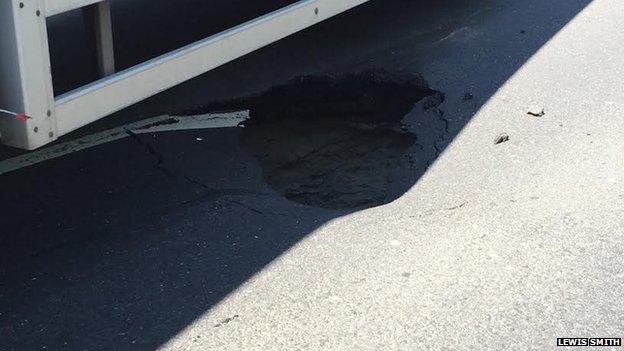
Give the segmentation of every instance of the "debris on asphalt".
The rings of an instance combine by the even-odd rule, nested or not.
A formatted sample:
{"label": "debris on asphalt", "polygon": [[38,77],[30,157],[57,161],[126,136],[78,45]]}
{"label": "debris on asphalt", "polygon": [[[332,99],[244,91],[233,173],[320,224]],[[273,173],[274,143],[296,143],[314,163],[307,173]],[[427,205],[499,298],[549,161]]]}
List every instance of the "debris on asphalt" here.
{"label": "debris on asphalt", "polygon": [[494,144],[497,145],[503,143],[504,143],[510,140],[510,138],[508,134],[504,133],[502,133],[494,140]]}
{"label": "debris on asphalt", "polygon": [[469,101],[473,99],[474,97],[472,93],[470,92],[466,92],[463,97],[463,101]]}
{"label": "debris on asphalt", "polygon": [[529,115],[536,117],[543,117],[545,114],[545,110],[542,108],[532,107],[534,108],[528,109],[530,110],[526,113]]}
{"label": "debris on asphalt", "polygon": [[235,320],[240,317],[238,314],[231,317],[226,318],[220,322],[215,325],[214,327],[217,328],[221,326],[225,325]]}
{"label": "debris on asphalt", "polygon": [[466,201],[462,203],[456,206],[454,206],[446,209],[449,211],[451,211],[462,208],[463,207],[469,202]]}

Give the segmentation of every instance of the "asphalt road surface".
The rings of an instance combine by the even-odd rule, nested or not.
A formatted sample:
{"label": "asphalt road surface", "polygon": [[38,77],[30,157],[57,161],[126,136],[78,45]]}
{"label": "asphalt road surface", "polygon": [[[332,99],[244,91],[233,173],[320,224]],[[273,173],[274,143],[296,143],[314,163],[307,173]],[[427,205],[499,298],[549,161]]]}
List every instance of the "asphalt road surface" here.
{"label": "asphalt road surface", "polygon": [[[374,0],[365,5],[170,90],[58,141],[64,141],[117,125],[170,112],[207,108],[215,102],[254,95],[303,75],[340,75],[382,70],[398,77],[418,77],[434,94],[414,100],[414,108],[391,133],[409,133],[414,142],[398,145],[391,140],[378,148],[365,148],[346,161],[352,143],[330,155],[322,142],[342,141],[333,128],[314,127],[314,138],[305,139],[316,158],[304,153],[288,161],[277,160],[284,150],[298,147],[292,135],[306,136],[301,123],[281,125],[286,142],[276,134],[245,135],[247,128],[210,129],[135,135],[0,176],[0,345],[7,350],[553,350],[558,337],[624,337],[624,130],[624,2],[616,0],[444,0]],[[165,51],[179,40],[192,40],[285,4],[235,1],[222,8],[214,1],[182,1],[178,7],[162,0],[146,5],[143,1],[113,2],[119,63],[123,68]],[[51,20],[51,45],[57,93],[91,80],[79,13]],[[317,176],[342,195],[367,192],[386,196],[377,202],[335,202],[332,193],[313,182],[301,183],[318,197],[286,196],[282,184],[308,172],[317,161],[332,169]],[[347,127],[367,131],[382,128],[380,123]],[[261,135],[272,135],[265,152],[258,147]],[[4,159],[20,152],[1,149]],[[62,33],[72,33],[74,41],[60,40]],[[338,172],[341,163],[350,163],[348,171]],[[144,27],[138,15],[154,21]]]}

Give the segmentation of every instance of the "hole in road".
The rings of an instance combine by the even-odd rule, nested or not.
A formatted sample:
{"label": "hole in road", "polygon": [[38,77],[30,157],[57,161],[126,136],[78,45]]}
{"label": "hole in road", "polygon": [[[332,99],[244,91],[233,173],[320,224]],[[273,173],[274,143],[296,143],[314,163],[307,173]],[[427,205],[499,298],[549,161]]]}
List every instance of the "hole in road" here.
{"label": "hole in road", "polygon": [[[242,131],[241,139],[248,152],[257,159],[266,181],[271,187],[290,200],[311,206],[334,209],[352,209],[370,207],[388,203],[408,189],[410,184],[401,189],[397,189],[410,163],[409,149],[417,143],[418,136],[410,131],[403,123],[403,119],[422,98],[443,94],[430,89],[420,76],[400,77],[381,72],[366,72],[340,76],[311,76],[299,77],[281,86],[274,87],[257,96],[233,103],[250,110],[250,117]],[[201,109],[227,109],[232,107],[232,102]]]}

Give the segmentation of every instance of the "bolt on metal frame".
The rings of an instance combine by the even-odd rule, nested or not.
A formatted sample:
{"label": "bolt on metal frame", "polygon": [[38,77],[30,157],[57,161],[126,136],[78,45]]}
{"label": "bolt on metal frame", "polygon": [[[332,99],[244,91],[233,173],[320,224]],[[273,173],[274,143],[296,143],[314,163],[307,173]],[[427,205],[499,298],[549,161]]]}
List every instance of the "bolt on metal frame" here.
{"label": "bolt on metal frame", "polygon": [[[115,72],[112,27],[109,0],[0,0],[0,108],[26,113],[30,118],[24,122],[14,119],[0,119],[0,131],[3,144],[30,150],[43,146],[74,130],[247,54],[368,1],[364,0],[303,0],[155,58],[120,72]],[[101,79],[59,96],[54,96],[49,54],[46,18],[75,9],[83,9],[88,21],[94,28]]]}

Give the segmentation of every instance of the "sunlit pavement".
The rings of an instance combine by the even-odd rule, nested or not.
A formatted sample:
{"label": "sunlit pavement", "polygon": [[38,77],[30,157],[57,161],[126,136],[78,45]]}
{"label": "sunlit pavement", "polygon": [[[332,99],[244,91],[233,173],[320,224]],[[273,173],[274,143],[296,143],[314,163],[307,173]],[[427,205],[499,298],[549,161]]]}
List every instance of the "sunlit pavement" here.
{"label": "sunlit pavement", "polygon": [[[237,129],[176,132],[125,139],[0,176],[4,204],[1,246],[7,249],[0,261],[0,339],[6,349],[285,350],[555,349],[557,337],[622,337],[624,333],[624,167],[624,33],[621,29],[624,3],[616,0],[505,1],[375,1],[339,18],[227,66],[117,115],[105,124],[257,92],[301,74],[338,73],[380,68],[400,74],[420,73],[431,87],[446,94],[440,108],[447,123],[446,136],[434,141],[439,154],[421,173],[404,175],[414,182],[390,204],[364,210],[327,210],[285,200],[263,181],[261,168],[239,142]],[[426,123],[427,114],[417,111],[407,117]],[[494,144],[503,133],[510,140]]]}

